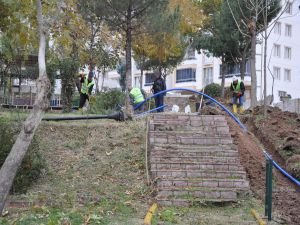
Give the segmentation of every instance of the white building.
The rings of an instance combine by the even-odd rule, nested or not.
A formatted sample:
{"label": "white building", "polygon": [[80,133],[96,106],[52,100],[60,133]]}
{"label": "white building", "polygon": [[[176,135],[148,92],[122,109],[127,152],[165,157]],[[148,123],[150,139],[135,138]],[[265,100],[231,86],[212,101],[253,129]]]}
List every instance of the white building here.
{"label": "white building", "polygon": [[[293,98],[300,98],[300,11],[300,0],[290,0],[285,12],[281,15],[279,20],[272,26],[268,29],[269,37],[267,41],[267,96],[273,95],[274,98],[273,103],[280,102],[281,97],[291,96]],[[220,73],[220,69],[221,61],[216,58],[206,56],[206,54],[199,54],[191,49],[187,53],[183,62],[177,66],[173,73],[167,76],[167,88],[172,88],[179,87],[190,88],[200,90],[208,84],[213,82],[221,84]],[[258,100],[262,100],[264,83],[263,74],[263,55],[264,43],[258,41],[257,48],[256,64],[257,80],[257,96]],[[153,77],[153,73],[145,73],[144,84],[144,89],[149,90]],[[240,76],[239,72],[235,71],[236,67],[226,75],[225,86],[230,86],[232,75]],[[251,86],[250,67],[249,62],[246,66],[246,74],[244,80],[245,86]],[[139,71],[133,68],[133,86],[138,86],[139,75]],[[245,107],[250,106],[250,95],[247,91]],[[262,40],[262,37],[258,36],[258,40]]]}
{"label": "white building", "polygon": [[[289,1],[289,2],[284,13],[280,17],[278,21],[273,26],[268,29],[269,37],[267,41],[267,95],[272,95],[272,90],[273,88],[274,103],[280,102],[280,97],[286,97],[289,95],[293,98],[300,98],[300,40],[300,0]],[[258,88],[257,93],[258,99],[263,99],[263,72],[261,72],[263,69],[262,57],[264,45],[263,44],[257,45],[257,74]]]}

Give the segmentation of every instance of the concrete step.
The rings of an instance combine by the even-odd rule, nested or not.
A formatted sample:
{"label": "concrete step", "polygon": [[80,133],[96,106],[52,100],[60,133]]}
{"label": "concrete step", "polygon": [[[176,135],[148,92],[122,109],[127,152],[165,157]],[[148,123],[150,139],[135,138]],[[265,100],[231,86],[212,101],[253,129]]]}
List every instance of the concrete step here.
{"label": "concrete step", "polygon": [[227,138],[231,138],[231,136],[229,132],[225,133],[225,132],[216,133],[203,131],[185,131],[179,130],[175,131],[171,131],[167,130],[169,131],[149,131],[149,137],[159,137],[164,138],[177,136],[178,137],[184,137],[203,138],[207,138],[205,137],[211,138],[209,137],[213,138],[217,137],[218,138],[223,138],[223,137]]}
{"label": "concrete step", "polygon": [[200,164],[197,162],[151,162],[151,167],[150,165],[151,170],[166,169],[188,170],[216,170],[221,171],[219,170],[228,171],[239,171],[243,170],[243,168],[240,164],[234,163],[214,163],[204,162]]}
{"label": "concrete step", "polygon": [[[220,198],[214,199],[204,198],[206,199],[200,198],[195,198],[195,197],[188,199],[170,199],[161,197],[157,198],[159,197],[156,198],[157,203],[161,206],[168,206],[185,207],[189,207],[198,206],[202,204],[212,203],[229,202],[237,202],[237,198],[229,199],[224,199]],[[255,224],[254,222],[253,224]]]}
{"label": "concrete step", "polygon": [[210,164],[219,163],[226,163],[231,164],[240,163],[239,158],[235,157],[227,157],[221,156],[223,157],[203,156],[196,156],[192,157],[188,156],[169,156],[163,155],[159,156],[151,154],[150,158],[150,162],[155,164],[158,163],[172,163],[170,164],[179,163],[188,163],[186,164],[193,163],[198,163],[205,164],[212,163]]}
{"label": "concrete step", "polygon": [[170,114],[168,115],[153,115],[151,121],[155,124],[163,124],[178,125],[187,126],[196,124],[207,125],[212,126],[210,125],[221,124],[227,124],[226,120],[224,116],[210,115],[180,115]]}
{"label": "concrete step", "polygon": [[157,199],[190,199],[194,198],[209,199],[227,199],[231,201],[232,200],[237,199],[238,193],[240,192],[244,192],[239,189],[235,188],[206,188],[200,187],[186,188],[178,187],[180,188],[173,187],[170,187],[166,188],[159,188],[158,191]]}
{"label": "concrete step", "polygon": [[152,145],[152,143],[163,144],[180,144],[185,145],[183,144],[190,145],[207,145],[205,146],[217,145],[222,144],[220,145],[233,144],[233,142],[230,136],[226,137],[227,136],[204,137],[195,135],[191,136],[187,135],[188,134],[177,135],[173,135],[171,134],[167,136],[164,134],[159,135],[157,134],[154,135],[152,134],[149,135],[149,140]]}
{"label": "concrete step", "polygon": [[240,163],[237,148],[233,143],[227,122],[224,116],[205,116],[181,114],[154,114],[149,124],[149,129],[148,136],[150,145],[150,172],[152,180],[156,185],[157,193],[157,201],[159,205],[186,206],[207,201],[214,202],[237,201],[238,196],[248,192],[249,190],[249,183],[246,178],[246,174]]}
{"label": "concrete step", "polygon": [[211,170],[189,170],[191,169],[185,170],[165,169],[155,170],[157,169],[151,169],[151,176],[156,179],[160,179],[167,178],[171,179],[182,178],[187,178],[191,179],[196,178],[214,178],[235,179],[245,179],[246,177],[246,172],[243,170],[238,171],[238,170],[234,171],[230,171],[218,170],[215,171]]}
{"label": "concrete step", "polygon": [[229,132],[229,128],[227,124],[226,126],[220,125],[207,126],[203,125],[193,126],[191,125],[187,126],[177,125],[159,124],[150,124],[150,129],[148,130],[155,131],[187,131],[198,132],[217,133],[227,133]]}
{"label": "concrete step", "polygon": [[197,152],[204,151],[229,151],[229,150],[233,151],[238,152],[236,145],[232,144],[219,144],[204,146],[206,145],[198,145],[190,144],[192,145],[184,144],[167,144],[155,143],[151,143],[151,150],[168,150],[166,151],[173,150],[192,151],[199,151]]}
{"label": "concrete step", "polygon": [[154,148],[151,152],[151,157],[204,157],[202,158],[209,157],[239,157],[239,153],[236,151],[226,150],[228,151],[220,150],[214,150],[210,151],[210,150],[205,151],[189,150],[168,150],[170,151],[162,150],[154,150]]}
{"label": "concrete step", "polygon": [[242,190],[247,190],[249,187],[249,182],[244,180],[245,179],[235,179],[213,178],[175,178],[173,179],[169,178],[167,179],[157,179],[156,183],[158,188],[166,188],[175,187],[184,189],[185,188],[196,188],[200,187],[207,188],[216,188],[214,187],[223,188],[234,188]]}

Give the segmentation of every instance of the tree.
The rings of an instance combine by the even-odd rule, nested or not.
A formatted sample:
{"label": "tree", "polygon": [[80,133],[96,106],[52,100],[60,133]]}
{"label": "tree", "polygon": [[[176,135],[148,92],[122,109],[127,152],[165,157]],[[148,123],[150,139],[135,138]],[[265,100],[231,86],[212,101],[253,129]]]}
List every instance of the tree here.
{"label": "tree", "polygon": [[[37,0],[37,20],[39,25],[38,30],[40,38],[39,49],[39,78],[37,82],[38,94],[31,112],[24,123],[22,130],[18,136],[15,143],[12,148],[12,149],[1,168],[0,173],[0,212],[4,211],[3,210],[6,199],[13,182],[14,178],[21,163],[27,151],[36,130],[42,118],[43,111],[48,105],[47,97],[47,93],[49,89],[49,81],[47,77],[46,70],[45,54],[46,44],[47,30],[45,26],[45,22],[43,18],[41,1]],[[30,5],[30,2],[27,3]]]}
{"label": "tree", "polygon": [[83,0],[80,0],[80,4],[90,8],[97,16],[102,16],[108,24],[112,30],[115,30],[122,33],[125,38],[126,67],[126,108],[127,114],[130,118],[132,114],[132,108],[129,101],[129,93],[128,89],[132,87],[131,66],[131,61],[132,39],[133,36],[138,27],[145,22],[146,15],[152,14],[164,10],[168,2],[167,0],[125,0],[121,1],[117,0],[107,0],[99,1],[95,0],[87,2]]}
{"label": "tree", "polygon": [[[233,1],[225,0],[229,8],[237,27],[242,35],[250,38],[251,42],[250,62],[251,64],[251,107],[255,106],[257,103],[257,88],[256,65],[256,38],[258,33],[260,33],[266,29],[265,23],[270,23],[270,21],[276,17],[281,9],[280,0],[268,0],[270,1],[262,0],[253,1],[247,0],[248,1],[240,0],[231,0]],[[269,12],[264,20],[264,16],[267,9]]]}
{"label": "tree", "polygon": [[[142,75],[144,69],[157,69],[164,76],[170,73],[175,66],[180,62],[181,62],[184,56],[186,48],[188,45],[187,40],[184,36],[184,31],[180,29],[182,24],[183,24],[179,5],[170,5],[166,11],[158,13],[149,18],[149,20],[145,23],[143,28],[144,30],[138,39],[134,41],[133,47],[134,53],[134,57],[138,63]],[[183,26],[187,31],[187,26]],[[142,76],[140,81],[142,84]]]}
{"label": "tree", "polygon": [[57,71],[62,82],[61,93],[62,104],[64,112],[70,112],[72,108],[72,102],[75,89],[75,80],[78,76],[78,73],[80,66],[83,62],[85,52],[86,43],[88,40],[88,27],[85,20],[81,16],[76,6],[76,1],[65,1],[63,9],[64,16],[60,17],[59,23],[55,23],[51,28],[51,36],[53,43],[49,51],[51,56],[49,63],[56,64]]}
{"label": "tree", "polygon": [[237,49],[239,49],[239,43],[242,43],[242,40],[239,40],[239,33],[235,32],[235,24],[232,23],[231,17],[228,17],[226,9],[224,8],[224,4],[220,1],[211,1],[207,0],[197,4],[203,9],[204,19],[203,24],[201,29],[194,35],[193,46],[195,46],[198,51],[201,51],[205,54],[209,53],[216,57],[220,57],[222,62],[222,68],[221,75],[222,79],[221,86],[222,89],[221,96],[224,97],[225,73],[225,64],[239,58],[237,54]]}
{"label": "tree", "polygon": [[[18,78],[20,85],[23,78],[27,78],[29,74],[25,71],[21,70],[28,57],[32,55],[37,55],[36,41],[36,36],[34,32],[34,26],[30,26],[29,23],[24,23],[24,21],[33,21],[33,16],[29,13],[30,9],[26,6],[27,2],[25,1],[15,0],[17,1],[0,1],[0,8],[1,16],[0,23],[0,43],[1,81],[1,86],[5,91],[4,83],[6,87],[10,85],[13,78]],[[28,68],[33,71],[32,68]],[[25,65],[26,67],[29,65]]]}

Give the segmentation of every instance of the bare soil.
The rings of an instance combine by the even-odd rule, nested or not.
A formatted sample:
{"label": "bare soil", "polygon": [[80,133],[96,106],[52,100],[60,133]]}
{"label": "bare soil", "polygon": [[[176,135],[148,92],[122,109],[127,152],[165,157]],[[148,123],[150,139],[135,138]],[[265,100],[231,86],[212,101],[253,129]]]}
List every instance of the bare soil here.
{"label": "bare soil", "polygon": [[[264,201],[265,183],[265,158],[262,150],[266,150],[278,164],[290,172],[294,176],[300,178],[299,167],[300,160],[298,160],[300,147],[300,122],[299,115],[293,113],[280,111],[278,108],[268,108],[268,118],[262,117],[263,107],[257,107],[252,111],[248,111],[247,114],[240,116],[241,120],[247,125],[249,132],[245,133],[232,119],[228,119],[235,145],[237,145],[241,155],[241,161],[247,172],[252,192]],[[277,170],[273,169],[274,180],[273,195],[273,206],[278,215],[288,224],[295,225],[300,223],[300,195],[299,188],[284,176]]]}

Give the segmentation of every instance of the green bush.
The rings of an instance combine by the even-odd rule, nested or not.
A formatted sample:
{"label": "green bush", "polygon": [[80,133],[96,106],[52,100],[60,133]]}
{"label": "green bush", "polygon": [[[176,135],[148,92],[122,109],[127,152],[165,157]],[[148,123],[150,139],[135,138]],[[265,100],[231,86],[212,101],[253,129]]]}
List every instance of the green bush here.
{"label": "green bush", "polygon": [[99,93],[95,98],[97,99],[91,105],[90,109],[90,113],[101,114],[107,114],[112,112],[115,111],[117,105],[124,105],[125,98],[125,94],[119,90],[109,90],[109,91],[101,93]]}
{"label": "green bush", "polygon": [[[39,149],[39,143],[36,137],[34,137],[26,155],[18,171],[11,190],[14,193],[24,193],[31,184],[39,178],[42,172],[45,167],[45,160],[41,156]],[[0,118],[0,167],[2,166],[12,147],[15,141],[16,136],[20,131],[21,124],[13,121],[5,120]]]}
{"label": "green bush", "polygon": [[206,94],[214,98],[216,97],[220,97],[221,95],[221,87],[220,85],[215,83],[212,83],[208,85],[205,88],[205,94]]}

